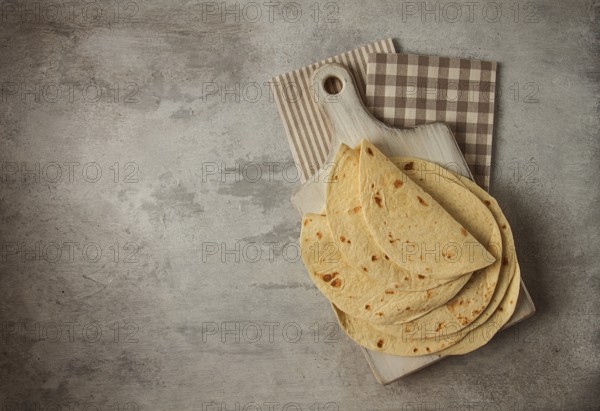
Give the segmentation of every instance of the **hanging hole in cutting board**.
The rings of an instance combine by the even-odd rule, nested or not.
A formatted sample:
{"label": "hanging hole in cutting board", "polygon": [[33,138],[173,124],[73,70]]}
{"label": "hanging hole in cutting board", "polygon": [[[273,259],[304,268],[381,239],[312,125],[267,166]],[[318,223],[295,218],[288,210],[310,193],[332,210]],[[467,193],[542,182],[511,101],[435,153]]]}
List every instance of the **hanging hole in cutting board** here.
{"label": "hanging hole in cutting board", "polygon": [[335,95],[339,94],[342,90],[343,88],[343,84],[341,79],[335,76],[330,76],[324,79],[323,86],[325,90],[328,94]]}

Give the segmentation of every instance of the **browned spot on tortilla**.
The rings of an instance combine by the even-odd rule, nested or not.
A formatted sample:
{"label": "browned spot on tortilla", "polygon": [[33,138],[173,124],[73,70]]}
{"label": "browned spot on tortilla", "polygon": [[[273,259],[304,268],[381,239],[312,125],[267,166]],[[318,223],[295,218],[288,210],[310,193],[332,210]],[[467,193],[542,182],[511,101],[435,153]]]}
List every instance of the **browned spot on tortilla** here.
{"label": "browned spot on tortilla", "polygon": [[345,242],[346,240],[345,236],[340,236],[339,239],[341,242]]}
{"label": "browned spot on tortilla", "polygon": [[395,188],[400,188],[404,183],[400,180],[398,179],[394,181],[394,184],[393,182]]}
{"label": "browned spot on tortilla", "polygon": [[433,291],[429,289],[428,291],[427,289],[427,299],[431,299],[432,292]]}
{"label": "browned spot on tortilla", "polygon": [[502,229],[506,229],[507,227],[506,223],[505,225],[504,223],[502,226]]}
{"label": "browned spot on tortilla", "polygon": [[420,279],[425,279],[425,276],[424,276],[420,274],[419,273],[417,277]]}
{"label": "browned spot on tortilla", "polygon": [[303,225],[306,226],[308,225],[310,221],[308,220],[310,219],[305,219]]}
{"label": "browned spot on tortilla", "polygon": [[331,282],[331,286],[337,288],[341,286],[342,282],[341,280],[336,278],[337,279],[335,279]]}
{"label": "browned spot on tortilla", "polygon": [[322,277],[324,281],[328,282],[332,279],[336,278],[339,273],[337,272],[338,271],[327,274],[324,274]]}
{"label": "browned spot on tortilla", "polygon": [[322,234],[321,232],[317,232],[316,235],[317,238],[320,239],[322,238]]}
{"label": "browned spot on tortilla", "polygon": [[417,198],[420,204],[424,206],[428,206],[428,204],[424,199],[419,196],[417,196]]}
{"label": "browned spot on tortilla", "polygon": [[376,255],[374,255],[371,257],[371,261],[377,261],[377,259],[378,259]]}
{"label": "browned spot on tortilla", "polygon": [[375,197],[374,195],[374,200],[377,205],[381,208],[382,208],[382,201],[381,197],[380,197],[376,195]]}
{"label": "browned spot on tortilla", "polygon": [[411,162],[404,165],[404,170],[414,170],[414,164],[415,163]]}
{"label": "browned spot on tortilla", "polygon": [[406,281],[410,280],[409,279],[408,276],[405,276],[404,279]]}
{"label": "browned spot on tortilla", "polygon": [[435,331],[438,332],[441,330],[444,324],[445,323],[441,322],[437,324],[436,329]]}
{"label": "browned spot on tortilla", "polygon": [[368,272],[368,268],[366,267],[362,267],[364,272]]}
{"label": "browned spot on tortilla", "polygon": [[507,257],[503,257],[503,265],[505,265],[505,266],[509,264],[508,258]]}
{"label": "browned spot on tortilla", "polygon": [[371,186],[371,188],[374,188],[374,183],[372,183]]}
{"label": "browned spot on tortilla", "polygon": [[513,304],[513,300],[510,300],[510,304]]}
{"label": "browned spot on tortilla", "polygon": [[450,312],[454,312],[457,308],[462,302],[462,300],[454,299],[447,303],[447,307]]}
{"label": "browned spot on tortilla", "polygon": [[426,351],[429,352],[430,352],[430,348],[428,347],[426,347]]}
{"label": "browned spot on tortilla", "polygon": [[351,244],[351,240],[348,239],[347,242],[349,244]]}
{"label": "browned spot on tortilla", "polygon": [[472,315],[476,316],[482,311],[478,309],[472,311]]}
{"label": "browned spot on tortilla", "polygon": [[492,203],[488,200],[484,200],[484,204],[487,206],[490,206],[491,204]]}
{"label": "browned spot on tortilla", "polygon": [[391,290],[385,290],[385,294],[395,294],[395,291]]}
{"label": "browned spot on tortilla", "polygon": [[410,307],[406,307],[405,309],[406,311],[410,311]]}
{"label": "browned spot on tortilla", "polygon": [[389,257],[386,255],[384,255],[384,258],[387,260],[389,260]]}
{"label": "browned spot on tortilla", "polygon": [[461,231],[462,235],[466,237],[467,235],[468,237],[468,233],[467,230],[463,227],[461,227]]}
{"label": "browned spot on tortilla", "polygon": [[367,153],[372,156],[374,155],[372,150],[371,148],[367,148]]}
{"label": "browned spot on tortilla", "polygon": [[366,310],[370,310],[371,308],[372,307],[368,304],[366,304],[365,307]]}
{"label": "browned spot on tortilla", "polygon": [[502,313],[503,309],[502,307],[498,307],[498,311],[501,311]]}
{"label": "browned spot on tortilla", "polygon": [[431,269],[427,267],[426,266],[425,271],[431,271]]}
{"label": "browned spot on tortilla", "polygon": [[395,288],[399,288],[400,287],[399,284],[395,284],[394,286]]}
{"label": "browned spot on tortilla", "polygon": [[382,348],[382,347],[384,343],[385,342],[381,339],[377,341],[377,346],[378,348]]}
{"label": "browned spot on tortilla", "polygon": [[357,206],[355,207],[354,207],[352,211],[355,213],[357,213],[361,210],[361,206]]}
{"label": "browned spot on tortilla", "polygon": [[376,312],[375,315],[381,317],[385,315],[381,312]]}
{"label": "browned spot on tortilla", "polygon": [[415,353],[419,350],[416,348],[414,348],[413,351]]}
{"label": "browned spot on tortilla", "polygon": [[462,316],[461,316],[457,318],[462,325],[466,325],[470,322],[469,321],[466,317]]}

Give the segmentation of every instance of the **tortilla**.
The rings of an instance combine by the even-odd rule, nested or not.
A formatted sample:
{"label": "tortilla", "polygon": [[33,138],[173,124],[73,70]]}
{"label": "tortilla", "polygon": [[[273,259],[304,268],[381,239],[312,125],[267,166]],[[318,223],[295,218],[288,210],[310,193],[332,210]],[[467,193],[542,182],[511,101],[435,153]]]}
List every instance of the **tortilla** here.
{"label": "tortilla", "polygon": [[363,139],[361,146],[359,165],[359,193],[362,212],[368,229],[376,243],[392,261],[413,274],[442,279],[452,278],[487,267],[495,261],[493,256],[435,200],[409,178],[372,144]]}
{"label": "tortilla", "polygon": [[[448,172],[460,179],[466,187],[481,200],[484,205],[488,207],[495,219],[502,235],[502,248],[503,252],[501,269],[493,296],[491,300],[483,312],[470,324],[470,328],[479,326],[485,322],[495,311],[501,302],[516,270],[517,262],[514,239],[510,226],[506,218],[497,202],[493,197],[471,180],[458,176],[451,172]],[[413,324],[407,337],[416,339],[429,338],[439,338],[443,336],[450,336],[462,328],[456,324],[449,323],[441,324],[436,324],[434,331],[427,329],[424,322],[419,321]],[[392,161],[399,163],[403,162],[402,158],[393,158]],[[409,332],[405,328],[404,333]]]}
{"label": "tortilla", "polygon": [[460,355],[468,353],[486,344],[509,320],[515,311],[519,295],[521,278],[519,266],[517,262],[516,270],[504,297],[492,315],[483,324],[469,332],[465,337],[455,344],[439,353],[441,355]]}
{"label": "tortilla", "polygon": [[491,317],[477,328],[466,328],[457,333],[439,338],[413,340],[395,335],[386,334],[372,327],[367,323],[359,323],[333,304],[334,311],[341,327],[349,337],[362,346],[368,349],[393,355],[412,356],[430,355],[436,353],[441,356],[446,355],[459,355],[468,353],[486,344],[502,327],[511,317],[515,309],[520,287],[520,274],[517,266],[517,272],[513,277],[509,287],[497,309]]}
{"label": "tortilla", "polygon": [[[460,194],[458,203],[451,201],[447,198],[443,205],[453,218],[470,232],[475,233],[476,238],[492,252],[495,260],[493,264],[486,267],[474,274],[464,288],[455,296],[445,304],[433,310],[419,318],[404,325],[400,331],[397,326],[392,325],[376,326],[378,330],[391,334],[400,333],[404,336],[418,330],[420,334],[433,331],[440,333],[457,332],[474,322],[484,311],[492,299],[501,272],[503,251],[501,233],[494,217],[486,205],[468,189],[463,184],[451,186]],[[411,170],[420,170],[411,178],[416,178],[425,187],[447,187],[440,183],[446,170],[441,167],[427,161],[413,158],[393,158],[393,163],[399,166],[410,165]]]}
{"label": "tortilla", "polygon": [[[441,355],[454,355],[463,354],[477,348],[485,343],[511,317],[520,288],[514,283],[520,283],[518,265],[516,259],[513,236],[509,225],[497,202],[486,192],[474,183],[463,178],[462,182],[493,214],[502,234],[503,255],[501,272],[493,297],[483,312],[468,327],[456,332],[454,328],[438,322],[430,323],[423,321],[423,317],[399,327],[383,326],[363,322],[350,317],[334,306],[334,310],[344,331],[359,344],[370,349],[396,355],[413,356],[437,353]],[[406,159],[392,158],[393,163],[400,164],[406,163]],[[466,336],[471,336],[465,341],[463,340]]]}
{"label": "tortilla", "polygon": [[408,356],[418,356],[431,354],[442,350],[449,347],[460,340],[457,336],[453,340],[449,339],[434,339],[426,345],[417,340],[409,340],[396,335],[387,334],[375,328],[369,323],[359,321],[355,318],[348,315],[333,303],[332,306],[340,326],[349,337],[358,344],[370,350],[374,351],[383,352],[391,355]]}
{"label": "tortilla", "polygon": [[300,247],[303,261],[313,282],[326,298],[351,315],[373,324],[389,324],[405,322],[419,317],[444,303],[457,294],[469,279],[469,276],[464,276],[455,281],[426,291],[406,292],[399,291],[398,284],[376,279],[353,267],[344,260],[329,230],[327,216],[316,214],[306,214],[303,218]]}
{"label": "tortilla", "polygon": [[[389,258],[377,244],[370,233],[361,210],[358,186],[359,156],[359,151],[342,144],[339,149],[335,159],[333,176],[327,185],[326,196],[326,211],[329,227],[343,257],[350,264],[376,280],[399,284],[398,290],[407,291],[428,290],[450,281],[455,281],[465,284],[465,280],[461,278],[455,279],[438,279],[405,270],[393,262]],[[409,176],[439,201],[441,200],[445,203],[458,205],[463,203],[463,193],[471,195],[457,178],[452,175],[442,180],[429,178],[421,179],[415,174]],[[456,284],[448,284],[449,290],[454,290]]]}

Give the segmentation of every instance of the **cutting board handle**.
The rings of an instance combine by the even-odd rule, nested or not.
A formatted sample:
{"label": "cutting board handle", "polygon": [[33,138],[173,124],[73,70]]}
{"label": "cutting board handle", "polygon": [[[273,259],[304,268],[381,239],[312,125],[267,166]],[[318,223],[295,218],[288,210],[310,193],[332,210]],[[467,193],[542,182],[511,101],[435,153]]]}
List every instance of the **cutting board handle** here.
{"label": "cutting board handle", "polygon": [[[381,137],[383,130],[390,130],[387,126],[372,116],[365,107],[358,91],[352,74],[345,66],[335,63],[328,63],[317,69],[312,75],[313,93],[317,105],[323,113],[328,122],[331,129],[332,145],[328,161],[335,155],[340,144],[344,143],[351,147],[359,143],[361,139],[368,139],[378,146],[387,144]],[[333,91],[333,87],[336,83],[342,87],[338,92]]]}
{"label": "cutting board handle", "polygon": [[[469,177],[470,173],[459,148],[449,128],[444,123],[434,123],[420,126],[416,128],[402,130],[389,127],[372,116],[366,109],[360,97],[352,74],[342,64],[328,63],[316,70],[311,79],[313,98],[330,127],[332,142],[328,157],[317,173],[292,194],[292,202],[301,214],[309,212],[319,213],[323,212],[326,196],[326,186],[325,182],[333,169],[332,164],[342,142],[353,148],[363,139],[367,139],[388,156],[411,156],[428,159],[439,164],[446,164],[450,161],[461,166],[461,174]],[[339,92],[335,93],[330,85],[336,82],[341,85]]]}

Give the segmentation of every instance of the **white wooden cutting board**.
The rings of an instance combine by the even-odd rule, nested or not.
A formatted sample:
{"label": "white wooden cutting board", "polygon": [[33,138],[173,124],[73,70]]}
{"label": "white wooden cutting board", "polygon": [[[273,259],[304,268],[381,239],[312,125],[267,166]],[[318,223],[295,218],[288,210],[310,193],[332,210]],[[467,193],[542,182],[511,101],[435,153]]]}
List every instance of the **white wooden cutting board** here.
{"label": "white wooden cutting board", "polygon": [[[320,68],[313,74],[314,96],[316,103],[322,111],[328,122],[332,133],[332,144],[328,159],[316,175],[305,183],[292,194],[292,204],[302,214],[309,212],[321,213],[325,207],[325,183],[339,145],[343,143],[353,147],[366,137],[388,156],[411,156],[421,158],[450,168],[468,178],[473,179],[462,154],[449,128],[444,123],[434,123],[403,130],[391,128],[375,119],[365,108],[350,72],[342,65],[331,63]],[[417,371],[440,360],[444,356],[434,355],[418,357],[401,357],[368,350],[362,348],[377,380],[382,384],[386,384]],[[515,312],[506,327],[517,323],[532,315],[536,311],[533,302],[522,281],[521,291]]]}

